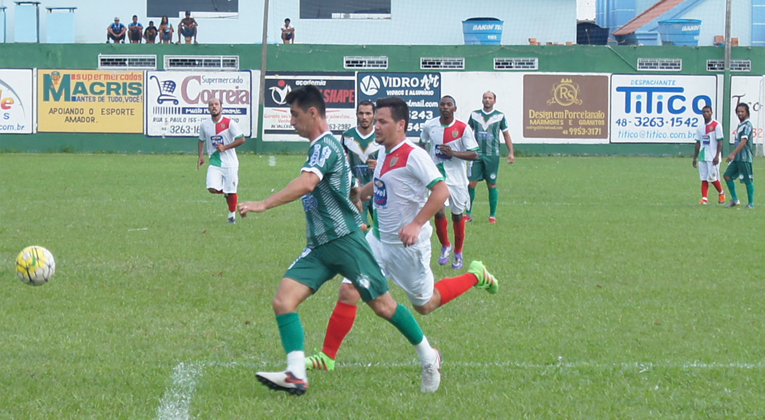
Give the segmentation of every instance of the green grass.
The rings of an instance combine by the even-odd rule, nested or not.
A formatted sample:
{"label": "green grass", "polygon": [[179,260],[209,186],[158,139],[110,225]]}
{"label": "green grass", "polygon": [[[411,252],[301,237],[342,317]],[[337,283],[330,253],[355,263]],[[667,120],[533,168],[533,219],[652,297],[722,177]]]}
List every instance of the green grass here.
{"label": "green grass", "polygon": [[[484,184],[479,184],[474,222],[468,225],[465,259],[481,259],[502,281],[498,295],[473,290],[427,317],[416,315],[429,339],[445,355],[442,386],[436,395],[419,394],[419,370],[413,350],[395,330],[364,307],[339,355],[337,371],[312,373],[309,393],[298,398],[269,391],[254,380],[254,371],[283,369],[285,361],[270,303],[283,272],[305,247],[303,212],[298,202],[227,225],[224,199],[204,191],[204,170],[196,172],[194,155],[143,155],[0,154],[0,407],[0,419],[251,419],[255,418],[338,419],[446,418],[617,419],[759,419],[765,417],[765,332],[764,193],[755,211],[699,205],[699,178],[689,159],[539,157],[522,159],[501,169],[499,224],[487,224],[488,202]],[[240,198],[260,199],[297,176],[302,156],[277,156],[274,168],[265,156],[242,155]],[[17,252],[29,244],[47,246],[57,259],[57,272],[50,284],[34,288],[18,282],[13,265]],[[308,353],[319,348],[340,282],[334,281],[300,306]],[[454,275],[453,270],[435,265],[436,278]],[[755,174],[765,173],[765,161],[755,161]],[[395,298],[407,301],[399,289],[391,286]],[[739,196],[746,201],[745,189],[739,184]]]}

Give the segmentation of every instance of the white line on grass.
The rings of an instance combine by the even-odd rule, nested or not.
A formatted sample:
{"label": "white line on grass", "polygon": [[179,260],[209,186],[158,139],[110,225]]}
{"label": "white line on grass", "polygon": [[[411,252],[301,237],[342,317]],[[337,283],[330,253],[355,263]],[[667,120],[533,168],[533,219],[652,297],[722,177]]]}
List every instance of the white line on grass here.
{"label": "white line on grass", "polygon": [[197,379],[201,376],[204,363],[192,362],[182,362],[174,368],[171,378],[172,384],[165,392],[160,402],[160,405],[157,411],[157,420],[186,420],[190,419],[190,407],[192,398],[196,388]]}

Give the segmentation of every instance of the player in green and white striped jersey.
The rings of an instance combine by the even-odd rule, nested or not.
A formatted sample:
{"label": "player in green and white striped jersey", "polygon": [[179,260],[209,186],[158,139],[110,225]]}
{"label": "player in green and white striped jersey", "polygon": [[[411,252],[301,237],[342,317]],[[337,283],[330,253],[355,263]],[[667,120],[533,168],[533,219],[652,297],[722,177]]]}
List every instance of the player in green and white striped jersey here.
{"label": "player in green and white striped jersey", "polygon": [[734,207],[740,204],[736,191],[734,179],[740,177],[742,183],[746,186],[748,201],[746,208],[754,208],[754,189],[752,163],[754,148],[753,127],[749,120],[750,114],[748,103],[739,103],[736,107],[736,114],[740,121],[735,136],[734,150],[729,155],[726,160],[730,164],[723,175],[729,190],[732,199],[726,207]]}
{"label": "player in green and white striped jersey", "polygon": [[470,206],[467,213],[467,221],[472,221],[473,202],[475,198],[475,189],[479,181],[485,180],[487,185],[490,205],[489,222],[496,223],[496,213],[498,202],[497,179],[500,163],[500,138],[502,137],[508,149],[508,164],[514,163],[514,149],[506,119],[504,114],[494,108],[496,101],[496,95],[490,91],[483,93],[482,100],[483,108],[472,112],[468,123],[474,132],[479,146],[479,159],[471,163],[469,170],[469,181],[468,190],[470,198]]}
{"label": "player in green and white striped jersey", "polygon": [[302,395],[308,388],[304,348],[304,332],[297,310],[298,305],[318,290],[321,285],[340,274],[351,281],[365,302],[381,317],[393,324],[415,348],[422,366],[422,392],[436,392],[440,383],[440,355],[429,343],[411,312],[393,299],[388,290],[387,282],[368,243],[359,229],[360,219],[358,210],[350,200],[350,169],[341,144],[331,133],[327,124],[325,104],[322,94],[316,87],[310,85],[291,91],[285,101],[290,104],[291,124],[300,136],[311,140],[307,161],[301,170],[301,175],[288,184],[284,189],[259,202],[246,202],[239,205],[240,214],[244,217],[249,212],[263,212],[269,209],[301,198],[307,221],[307,247],[288,269],[284,275],[272,303],[288,363],[287,370],[278,372],[257,372],[257,380],[272,389]]}
{"label": "player in green and white striped jersey", "polygon": [[[377,161],[378,152],[383,148],[375,142],[374,121],[375,106],[371,100],[363,100],[357,106],[357,114],[358,126],[345,131],[342,135],[342,142],[345,149],[352,173],[357,180],[360,187],[372,181]],[[362,221],[366,228],[370,225],[369,218],[372,214],[372,205],[370,200],[362,203],[363,207],[361,214]]]}

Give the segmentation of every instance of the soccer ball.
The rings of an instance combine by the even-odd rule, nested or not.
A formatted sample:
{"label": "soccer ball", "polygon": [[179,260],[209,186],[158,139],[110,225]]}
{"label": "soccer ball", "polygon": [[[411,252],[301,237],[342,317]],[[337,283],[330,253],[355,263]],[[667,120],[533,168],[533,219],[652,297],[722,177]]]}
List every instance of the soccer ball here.
{"label": "soccer ball", "polygon": [[17,273],[21,281],[29,285],[42,285],[48,282],[55,272],[55,263],[54,258],[48,249],[38,246],[30,246],[23,249],[16,258],[16,267]]}

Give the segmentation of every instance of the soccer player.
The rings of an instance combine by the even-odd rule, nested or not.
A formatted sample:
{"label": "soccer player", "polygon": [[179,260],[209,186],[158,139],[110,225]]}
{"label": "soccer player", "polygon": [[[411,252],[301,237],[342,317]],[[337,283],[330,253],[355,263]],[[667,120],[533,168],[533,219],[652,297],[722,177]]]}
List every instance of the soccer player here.
{"label": "soccer player", "polygon": [[199,136],[197,170],[205,163],[203,152],[207,151],[210,161],[207,173],[206,186],[209,192],[215,194],[223,194],[227,202],[229,212],[227,221],[232,224],[236,222],[238,174],[239,164],[235,148],[245,143],[245,137],[235,121],[222,116],[222,106],[219,99],[214,98],[207,104],[212,119],[206,119],[201,122]]}
{"label": "soccer player", "polygon": [[422,367],[421,392],[434,392],[439,388],[441,359],[438,351],[431,346],[411,312],[393,299],[388,290],[387,283],[369,245],[360,230],[360,218],[358,210],[349,198],[351,178],[350,169],[341,144],[331,133],[326,120],[324,99],[320,91],[314,86],[309,85],[290,91],[285,100],[290,106],[291,124],[300,136],[310,140],[307,159],[301,170],[301,174],[280,191],[262,201],[239,203],[239,211],[243,217],[249,212],[262,212],[298,199],[302,200],[307,222],[307,247],[285,272],[272,303],[284,348],[287,355],[287,370],[279,372],[257,372],[257,380],[272,389],[302,395],[308,388],[304,349],[304,334],[297,307],[323,284],[338,274],[350,279],[362,298],[378,315],[393,324],[415,348]]}
{"label": "soccer player", "polygon": [[[462,215],[469,207],[468,181],[466,165],[466,161],[474,161],[478,159],[478,147],[471,128],[466,124],[454,117],[457,107],[454,98],[448,95],[441,98],[439,104],[440,117],[426,121],[423,125],[420,143],[429,153],[432,159],[443,175],[450,192],[448,203],[452,216],[455,242],[452,268],[459,269],[463,267],[463,248],[465,236],[465,220]],[[448,222],[445,215],[445,209],[443,208],[435,215],[436,232],[442,246],[438,263],[443,266],[448,263],[452,249],[448,233]]]}
{"label": "soccer player", "polygon": [[[426,152],[406,139],[409,114],[408,106],[401,98],[393,97],[378,100],[375,126],[376,142],[385,147],[374,173],[374,181],[361,188],[360,195],[363,199],[373,198],[377,222],[366,236],[376,258],[385,273],[397,284],[404,289],[415,310],[424,316],[474,287],[485,289],[493,295],[498,289],[498,282],[485,268],[480,261],[472,261],[469,272],[454,278],[444,279],[434,284],[434,277],[430,268],[432,228],[428,222],[442,206],[449,195],[449,190],[441,174]],[[341,283],[338,301],[329,321],[322,352],[306,359],[306,369],[334,370],[337,353],[342,342],[352,328],[355,320],[360,293],[346,280]]]}
{"label": "soccer player", "polygon": [[[374,121],[375,106],[371,100],[364,100],[357,105],[357,114],[358,126],[345,131],[342,135],[342,142],[348,158],[352,173],[358,181],[361,187],[372,181],[373,176],[377,161],[378,151],[383,148],[375,142]],[[363,224],[362,229],[366,231],[370,224],[369,216],[372,216],[372,208],[371,201],[365,201],[361,214]]]}
{"label": "soccer player", "polygon": [[503,137],[508,150],[508,164],[514,163],[514,149],[506,119],[503,113],[494,109],[496,98],[495,92],[487,91],[482,95],[482,102],[483,108],[472,112],[468,124],[474,132],[479,148],[479,159],[470,163],[469,172],[469,182],[468,189],[470,200],[470,206],[465,217],[466,221],[471,222],[473,205],[475,197],[475,189],[479,181],[485,180],[488,190],[490,211],[489,218],[489,223],[496,223],[496,212],[498,203],[497,176],[500,164],[500,136]]}
{"label": "soccer player", "polygon": [[727,156],[726,160],[729,164],[724,174],[724,178],[729,189],[731,200],[726,207],[729,208],[734,207],[740,204],[736,191],[734,179],[740,177],[742,183],[746,185],[748,199],[748,203],[745,208],[750,209],[754,208],[754,189],[752,163],[754,147],[753,146],[753,130],[751,122],[749,120],[750,115],[749,106],[745,103],[739,103],[736,107],[736,113],[740,121],[735,134],[734,150]]}
{"label": "soccer player", "polygon": [[702,108],[702,113],[705,122],[703,126],[698,127],[696,131],[696,142],[692,164],[694,168],[698,167],[701,184],[701,189],[702,197],[699,204],[704,205],[708,204],[708,197],[709,183],[712,183],[718,192],[718,204],[725,204],[725,195],[720,180],[720,171],[719,171],[721,159],[723,135],[722,125],[717,121],[712,119],[712,107],[707,105]]}

